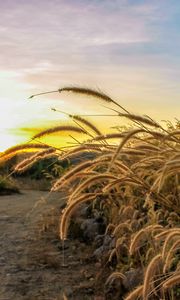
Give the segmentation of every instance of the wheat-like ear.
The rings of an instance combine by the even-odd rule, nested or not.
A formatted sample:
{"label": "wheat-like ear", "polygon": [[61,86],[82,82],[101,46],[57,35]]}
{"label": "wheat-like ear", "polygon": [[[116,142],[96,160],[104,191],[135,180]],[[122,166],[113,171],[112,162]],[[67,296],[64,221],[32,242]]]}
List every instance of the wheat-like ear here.
{"label": "wheat-like ear", "polygon": [[129,252],[131,256],[137,249],[138,248],[140,247],[140,243],[146,238],[147,238],[147,232],[143,229],[142,229],[136,233],[133,238],[130,245]]}
{"label": "wheat-like ear", "polygon": [[96,194],[92,193],[87,194],[83,195],[76,199],[66,207],[62,215],[61,221],[60,224],[60,237],[63,241],[64,240],[67,238],[67,234],[69,223],[69,219],[70,221],[71,216],[79,204],[89,201],[91,201],[95,199],[96,198]]}
{"label": "wheat-like ear", "polygon": [[171,212],[169,215],[170,217],[175,219],[178,220],[179,220],[180,217],[179,216],[176,212]]}
{"label": "wheat-like ear", "polygon": [[152,187],[152,190],[155,190],[157,187],[157,189],[159,193],[162,188],[162,187],[164,184],[166,178],[172,174],[174,174],[180,170],[180,159],[173,159],[175,160],[171,160],[167,162],[166,162],[165,166],[160,170],[162,170],[160,175],[157,178],[154,183]]}
{"label": "wheat-like ear", "polygon": [[158,186],[158,191],[159,193],[162,188],[166,179],[172,175],[172,176],[177,173],[177,174],[180,173],[180,162],[179,165],[174,165],[174,166],[170,168],[166,168],[165,172],[162,173],[160,177],[159,175],[160,178]]}
{"label": "wheat-like ear", "polygon": [[108,260],[108,263],[109,261],[110,263],[115,255],[117,259],[117,251],[115,247],[110,253]]}
{"label": "wheat-like ear", "polygon": [[78,155],[80,156],[81,154],[89,152],[87,153],[96,153],[98,154],[103,152],[99,149],[101,147],[97,147],[92,145],[91,148],[89,145],[88,147],[84,145],[81,146],[73,149],[74,150],[69,151],[64,154],[63,155],[61,159],[62,160],[69,159],[77,156]]}
{"label": "wheat-like ear", "polygon": [[154,276],[157,272],[162,263],[162,258],[161,254],[157,254],[150,262],[145,273],[143,288],[143,298],[144,300],[148,300],[148,297],[152,284],[150,284],[150,283],[154,277]]}
{"label": "wheat-like ear", "polygon": [[105,285],[107,285],[112,284],[112,283],[115,279],[126,280],[127,279],[125,275],[123,273],[119,272],[113,272],[108,278],[106,281]]}
{"label": "wheat-like ear", "polygon": [[43,159],[51,157],[58,154],[55,154],[56,150],[57,149],[52,148],[48,148],[50,149],[40,151],[26,159],[25,159],[15,166],[14,171],[20,173],[24,172],[25,171],[29,168],[36,162]]}
{"label": "wheat-like ear", "polygon": [[178,228],[172,228],[165,230],[162,232],[156,235],[155,238],[156,240],[161,239],[166,239],[166,236],[171,233],[176,232],[178,231],[180,234],[180,228],[176,227]]}
{"label": "wheat-like ear", "polygon": [[146,227],[145,226],[145,230],[152,233],[156,231],[156,230],[160,230],[163,229],[163,226],[158,224],[154,224],[150,225]]}
{"label": "wheat-like ear", "polygon": [[180,168],[180,156],[178,159],[174,159],[167,162],[166,161],[165,167],[166,169],[170,169],[177,165],[179,165]]}
{"label": "wheat-like ear", "polygon": [[71,86],[66,86],[68,87],[61,88],[57,90],[53,91],[44,92],[36,94],[33,95],[28,98],[30,99],[36,96],[41,95],[52,93],[55,93],[60,92],[58,93],[65,92],[70,92],[83,95],[94,97],[107,102],[109,103],[113,103],[119,107],[120,108],[127,113],[129,113],[126,109],[114,100],[108,96],[104,93],[96,90],[94,89],[81,87]]}
{"label": "wheat-like ear", "polygon": [[160,191],[160,187],[161,187],[164,181],[164,179],[163,172],[158,176],[157,177],[154,182],[153,185],[152,184],[150,191],[151,189],[151,193],[152,192],[157,190],[159,192]]}
{"label": "wheat-like ear", "polygon": [[100,149],[103,148],[103,152],[104,151],[108,152],[107,151],[110,153],[112,152],[116,149],[116,145],[114,145],[110,144],[110,145],[106,143],[101,144],[95,143],[92,144],[87,142],[84,142],[84,145],[88,150],[89,146],[91,150],[91,146],[92,147],[96,149]]}
{"label": "wheat-like ear", "polygon": [[135,210],[134,211],[132,215],[132,219],[137,219],[140,215],[139,209],[138,211],[137,209]]}
{"label": "wheat-like ear", "polygon": [[163,260],[166,256],[166,253],[168,245],[168,244],[172,239],[176,237],[180,237],[180,230],[176,230],[174,227],[174,231],[169,233],[165,240],[162,250],[162,254]]}
{"label": "wheat-like ear", "polygon": [[[99,130],[93,123],[82,117],[82,115],[75,115],[69,114],[63,111],[60,111],[54,108],[50,108],[52,109],[50,110],[57,111],[66,115],[67,115],[74,120],[79,122],[88,127],[98,135],[101,135],[101,132]],[[89,116],[94,116],[95,115],[91,115]],[[88,116],[90,115],[86,115]]]}
{"label": "wheat-like ear", "polygon": [[150,233],[154,231],[153,230],[162,228],[162,226],[157,224],[155,225],[150,225],[144,228],[143,228],[137,232],[134,236],[131,241],[129,251],[131,256],[140,246],[140,242],[141,244],[142,240],[147,239]]}
{"label": "wheat-like ear", "polygon": [[11,157],[11,156],[16,154],[19,151],[34,149],[48,149],[49,147],[48,145],[35,143],[24,143],[26,144],[22,144],[14,146],[9,148],[5,151],[4,151],[2,155],[0,155],[0,159],[5,159]]}
{"label": "wheat-like ear", "polygon": [[76,195],[76,198],[78,194],[79,196],[79,193],[83,191],[83,190],[91,185],[92,185],[96,183],[100,183],[102,181],[107,181],[112,180],[118,178],[110,174],[98,174],[100,175],[96,175],[90,178],[89,178],[83,182],[83,183],[78,186],[69,199],[69,203]]}
{"label": "wheat-like ear", "polygon": [[59,93],[64,92],[70,92],[78,94],[80,94],[97,98],[98,99],[102,100],[106,102],[115,104],[116,105],[124,111],[124,112],[129,113],[126,109],[110,97],[104,93],[94,89],[89,88],[79,87],[72,86],[70,87],[66,87],[58,89]]}
{"label": "wheat-like ear", "polygon": [[44,130],[39,133],[35,135],[34,135],[32,139],[40,138],[44,136],[46,136],[50,134],[65,131],[79,133],[87,134],[87,132],[81,128],[73,126],[67,125],[68,126],[60,125],[62,126],[58,126],[52,127],[48,129]]}
{"label": "wheat-like ear", "polygon": [[[152,233],[153,238],[154,240],[154,236],[158,233],[161,233],[163,230],[164,229],[163,226],[159,225],[159,227],[152,229],[151,233]],[[158,225],[157,224],[157,226],[158,226]]]}
{"label": "wheat-like ear", "polygon": [[[141,149],[150,151],[155,152],[159,152],[161,149],[158,147],[154,145],[142,143],[142,144],[135,145],[135,149]],[[157,159],[157,155],[155,158]]]}
{"label": "wheat-like ear", "polygon": [[63,293],[63,300],[68,300],[68,299],[65,293]]}
{"label": "wheat-like ear", "polygon": [[103,100],[107,102],[111,102],[114,103],[114,100],[102,92],[98,91],[94,89],[80,87],[70,86],[68,87],[61,88],[57,91],[59,91],[59,93],[64,92],[70,92],[84,95],[91,96],[96,98],[100,98],[98,99]]}
{"label": "wheat-like ear", "polygon": [[111,166],[112,166],[121,150],[126,143],[135,135],[139,133],[146,132],[146,130],[142,129],[136,129],[134,130],[133,130],[127,133],[126,135],[121,142],[117,148],[117,149],[113,157],[112,158],[110,165]]}
{"label": "wheat-like ear", "polygon": [[124,133],[110,133],[112,134],[108,134],[97,136],[89,140],[88,142],[99,141],[111,139],[123,138],[125,135]]}
{"label": "wheat-like ear", "polygon": [[117,185],[121,183],[123,185],[125,185],[125,183],[129,185],[130,186],[136,186],[134,187],[138,186],[138,188],[140,184],[137,180],[127,177],[124,176],[120,178],[115,180],[108,184],[103,188],[103,193],[107,193],[114,188],[117,188]]}
{"label": "wheat-like ear", "polygon": [[168,137],[170,136],[161,132],[157,131],[148,130],[148,134],[149,134],[154,138],[158,140],[159,140],[166,141],[164,140],[175,141],[170,137]]}
{"label": "wheat-like ear", "polygon": [[148,153],[146,152],[141,150],[133,149],[124,149],[123,151],[122,149],[120,153],[122,154],[131,155],[136,156],[134,155],[139,156],[144,156],[144,155]]}
{"label": "wheat-like ear", "polygon": [[134,290],[127,295],[124,299],[125,300],[136,300],[142,296],[143,285],[138,286],[135,290]]}
{"label": "wheat-like ear", "polygon": [[130,216],[132,217],[134,213],[134,207],[131,205],[129,205],[124,208],[122,214],[123,212],[123,215],[127,217]]}
{"label": "wheat-like ear", "polygon": [[120,237],[116,240],[115,249],[116,247],[116,251],[119,247],[120,246],[126,242],[126,237],[124,236]]}
{"label": "wheat-like ear", "polygon": [[134,163],[131,167],[132,170],[135,170],[139,168],[143,168],[143,170],[145,166],[150,164],[152,165],[152,164],[157,162],[159,163],[163,163],[164,161],[164,156],[160,155],[156,156],[158,155],[154,156],[152,156],[144,158],[139,161]]}
{"label": "wheat-like ear", "polygon": [[105,154],[100,157],[94,160],[93,163],[89,168],[89,170],[92,170],[98,167],[108,164],[109,160],[111,156],[111,154]]}
{"label": "wheat-like ear", "polygon": [[112,234],[114,235],[112,236],[117,236],[121,233],[121,229],[123,232],[131,232],[130,224],[129,224],[126,222],[122,223],[120,223],[120,224],[116,226]]}
{"label": "wheat-like ear", "polygon": [[175,130],[169,133],[171,134],[168,134],[173,136],[176,135],[180,135],[180,130]]}
{"label": "wheat-like ear", "polygon": [[119,169],[121,171],[126,174],[129,173],[133,172],[131,170],[131,169],[122,162],[118,160],[116,160],[115,164]]}
{"label": "wheat-like ear", "polygon": [[180,274],[179,272],[176,276],[176,271],[175,274],[171,277],[166,280],[163,284],[163,288],[164,290],[171,289],[178,284],[179,286],[180,282]]}
{"label": "wheat-like ear", "polygon": [[120,185],[118,184],[124,180],[124,176],[123,178],[116,180],[112,181],[112,182],[107,184],[102,190],[102,191],[104,194],[108,194],[111,190],[117,187],[117,185]]}
{"label": "wheat-like ear", "polygon": [[77,115],[69,115],[71,118],[77,121],[78,121],[84,125],[86,125],[88,127],[95,133],[99,136],[101,135],[101,133],[99,129],[91,122]]}
{"label": "wheat-like ear", "polygon": [[68,180],[63,181],[60,186],[57,186],[55,190],[54,187],[54,185],[51,189],[51,191],[59,191],[61,189],[65,188],[67,192],[67,187],[70,186],[71,183],[78,178],[83,180],[88,178],[89,177],[97,175],[98,173],[94,171],[87,171],[81,172],[81,171],[75,174],[70,178],[68,178]]}
{"label": "wheat-like ear", "polygon": [[[116,146],[100,144],[88,144],[86,143],[74,148],[73,150],[68,151],[63,155],[61,159],[71,158],[77,155],[87,151],[87,152],[104,153],[108,152],[108,153],[114,150]],[[104,149],[101,149],[102,148]]]}
{"label": "wheat-like ear", "polygon": [[169,251],[165,260],[163,271],[163,273],[166,273],[166,271],[169,267],[171,260],[172,256],[174,253],[175,252],[180,249],[180,240],[176,240],[178,241],[175,241],[169,250]]}
{"label": "wheat-like ear", "polygon": [[93,161],[88,160],[88,161],[83,162],[80,164],[74,167],[69,171],[64,174],[66,175],[63,175],[60,179],[56,181],[51,190],[54,191],[59,190],[64,184],[65,180],[67,184],[67,180],[70,179],[71,179],[72,175],[73,176],[79,172],[85,170],[93,164]]}
{"label": "wheat-like ear", "polygon": [[145,257],[145,260],[148,261],[149,261],[150,257],[152,257],[154,253],[154,249],[155,248],[151,247],[147,250]]}
{"label": "wheat-like ear", "polygon": [[158,128],[160,128],[160,125],[158,123],[151,119],[144,116],[137,115],[128,113],[129,114],[125,114],[119,113],[119,116],[122,116],[127,118],[133,121],[137,121],[145,124],[151,126]]}
{"label": "wheat-like ear", "polygon": [[[109,165],[109,160],[111,159],[112,155],[112,153],[108,153],[106,154],[105,154],[101,156],[94,160],[94,163],[89,168],[89,170],[92,170],[98,168],[96,167],[100,167],[104,165],[105,167],[108,163]],[[114,174],[119,173],[120,170],[123,173],[127,173],[127,169],[130,173],[131,172],[129,168],[124,165],[124,164],[117,161],[115,162],[118,162],[114,164],[113,169],[115,170]]]}

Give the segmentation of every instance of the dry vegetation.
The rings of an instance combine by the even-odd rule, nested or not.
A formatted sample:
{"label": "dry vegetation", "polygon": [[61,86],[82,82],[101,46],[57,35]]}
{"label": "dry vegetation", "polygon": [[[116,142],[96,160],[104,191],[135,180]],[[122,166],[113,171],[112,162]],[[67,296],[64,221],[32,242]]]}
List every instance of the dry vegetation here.
{"label": "dry vegetation", "polygon": [[[86,153],[93,153],[93,158],[81,161],[77,164],[72,166],[65,174],[53,182],[51,192],[65,190],[68,195],[65,208],[62,212],[59,231],[60,239],[64,241],[73,233],[75,222],[83,230],[81,213],[86,205],[90,211],[90,217],[100,223],[106,224],[104,229],[98,232],[91,240],[94,248],[93,256],[101,265],[102,270],[107,269],[104,287],[105,299],[122,299],[126,300],[139,299],[147,300],[154,299],[174,300],[180,297],[180,170],[180,123],[178,119],[175,125],[167,122],[165,128],[149,117],[131,114],[125,109],[105,94],[88,89],[71,87],[66,87],[56,92],[71,92],[93,97],[112,105],[116,107],[115,116],[126,117],[134,125],[129,129],[123,131],[117,128],[115,132],[110,134],[102,134],[96,126],[89,121],[79,116],[68,115],[76,125],[68,126],[60,126],[43,131],[33,137],[36,142],[14,147],[5,151],[1,158],[2,162],[27,147],[37,150],[35,154],[15,166],[14,172],[23,172],[35,162],[50,156],[56,156],[58,160],[71,159]],[[42,144],[43,136],[63,131],[83,133],[84,141],[65,151]]]}

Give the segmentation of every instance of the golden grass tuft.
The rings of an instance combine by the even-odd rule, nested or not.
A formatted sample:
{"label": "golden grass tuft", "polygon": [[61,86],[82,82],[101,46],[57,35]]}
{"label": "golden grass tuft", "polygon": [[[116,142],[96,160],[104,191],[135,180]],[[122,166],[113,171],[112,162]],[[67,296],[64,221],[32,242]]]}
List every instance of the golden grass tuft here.
{"label": "golden grass tuft", "polygon": [[57,91],[59,91],[59,93],[64,92],[70,92],[87,96],[89,96],[97,98],[101,100],[103,100],[110,103],[110,102],[114,103],[114,100],[102,92],[98,91],[94,89],[80,87],[70,86],[68,87],[61,88]]}
{"label": "golden grass tuft", "polygon": [[35,150],[48,149],[49,147],[48,145],[36,143],[24,143],[26,144],[22,144],[14,146],[9,148],[0,155],[0,160],[5,160],[9,159],[13,156],[18,152],[33,150]]}
{"label": "golden grass tuft", "polygon": [[141,285],[139,286],[131,292],[130,291],[129,295],[124,298],[124,300],[136,300],[140,298],[141,298],[142,293],[143,289],[143,285]]}
{"label": "golden grass tuft", "polygon": [[127,118],[133,121],[137,121],[147,125],[152,126],[158,128],[160,128],[160,125],[156,122],[150,118],[149,117],[137,115],[128,113],[129,114],[125,114],[119,113],[119,116],[122,116]]}
{"label": "golden grass tuft", "polygon": [[117,279],[122,280],[126,280],[126,277],[123,273],[119,272],[113,272],[108,278],[105,284],[106,285],[112,284],[113,281]]}
{"label": "golden grass tuft", "polygon": [[143,288],[142,295],[143,293],[143,298],[144,300],[148,300],[149,294],[151,290],[152,286],[153,279],[156,273],[160,272],[160,267],[162,263],[162,258],[161,254],[157,254],[150,262],[146,270],[144,278]]}
{"label": "golden grass tuft", "polygon": [[176,240],[178,241],[175,241],[169,250],[167,254],[166,258],[164,258],[165,260],[163,269],[163,273],[166,273],[167,269],[170,268],[171,261],[172,257],[176,251],[180,249],[180,240]]}
{"label": "golden grass tuft", "polygon": [[119,233],[124,233],[129,232],[127,233],[131,232],[130,224],[126,222],[122,223],[121,223],[117,225],[112,233],[113,236],[118,236],[121,234]]}
{"label": "golden grass tuft", "polygon": [[141,246],[141,242],[145,240],[146,238],[147,240],[147,233],[145,229],[142,229],[136,233],[133,238],[130,244],[129,251],[130,255],[131,255]]}
{"label": "golden grass tuft", "polygon": [[60,125],[62,126],[58,126],[52,127],[48,129],[44,130],[37,134],[32,137],[32,139],[33,139],[42,138],[40,137],[46,136],[50,134],[61,132],[71,132],[87,134],[87,133],[84,129],[77,127],[68,125],[64,126],[66,125]]}
{"label": "golden grass tuft", "polygon": [[162,257],[164,258],[166,257],[166,253],[168,246],[168,245],[172,240],[172,239],[176,238],[180,238],[180,230],[178,229],[179,230],[174,229],[173,231],[168,234],[165,240],[162,250]]}
{"label": "golden grass tuft", "polygon": [[83,190],[91,185],[91,186],[97,183],[101,183],[102,185],[102,182],[111,180],[116,179],[116,177],[110,174],[100,174],[93,176],[89,178],[79,185],[72,194],[69,199],[69,202],[76,196],[80,194]]}
{"label": "golden grass tuft", "polygon": [[115,152],[114,156],[113,156],[110,164],[110,168],[112,166],[121,150],[126,143],[135,135],[139,133],[146,132],[144,129],[135,129],[133,130],[128,132],[121,142],[117,148],[117,150]]}
{"label": "golden grass tuft", "polygon": [[96,194],[92,193],[87,194],[83,195],[76,199],[71,203],[67,206],[62,215],[60,225],[60,237],[63,241],[64,240],[67,238],[67,234],[70,218],[73,213],[77,207],[79,205],[85,202],[94,200],[96,198]]}
{"label": "golden grass tuft", "polygon": [[[116,279],[122,281],[127,280],[123,273],[129,270],[140,268],[145,277],[137,282],[137,287],[127,295],[122,295],[123,299],[128,300],[141,298],[147,300],[154,297],[168,299],[171,291],[171,297],[175,296],[174,288],[179,282],[179,242],[180,230],[179,226],[180,200],[180,121],[175,127],[171,122],[167,127],[163,127],[147,115],[141,116],[132,114],[110,97],[102,92],[86,88],[71,86],[67,86],[53,92],[68,92],[86,97],[92,97],[112,105],[116,105],[119,109],[108,108],[114,111],[116,118],[126,117],[134,126],[128,127],[113,126],[118,129],[113,133],[101,132],[94,123],[87,120],[80,115],[71,115],[66,113],[77,126],[58,126],[47,129],[37,134],[33,138],[40,138],[53,133],[63,132],[68,134],[75,133],[82,135],[84,139],[82,143],[72,136],[74,140],[60,155],[58,151],[49,149],[49,146],[36,144],[19,145],[7,150],[1,155],[0,159],[6,159],[17,152],[35,148],[37,152],[28,159],[23,161],[15,167],[15,171],[23,171],[35,161],[47,155],[57,154],[62,162],[66,159],[78,157],[79,163],[71,168],[61,177],[54,182],[51,191],[63,191],[67,192],[66,206],[60,218],[60,238],[63,240],[67,238],[70,221],[74,213],[82,203],[89,202],[92,209],[92,214],[97,212],[103,215],[104,219],[108,224],[104,233],[102,246],[106,249],[104,256],[100,260],[106,264],[102,266],[114,271],[107,279],[106,284],[113,284]],[[86,153],[93,153],[93,159],[83,160]],[[109,238],[111,244],[106,244]],[[38,94],[42,95],[51,92]]]}
{"label": "golden grass tuft", "polygon": [[101,134],[100,130],[91,122],[77,115],[69,115],[72,119],[78,121],[92,130],[96,135],[100,136]]}
{"label": "golden grass tuft", "polygon": [[48,149],[44,150],[38,152],[26,159],[25,159],[15,166],[14,171],[18,173],[21,173],[25,171],[29,168],[36,162],[43,159],[51,157],[55,154],[56,150],[57,149],[51,148],[46,148]]}
{"label": "golden grass tuft", "polygon": [[180,284],[180,273],[176,275],[176,272],[172,277],[168,278],[163,284],[163,288],[164,290],[171,289],[175,286]]}
{"label": "golden grass tuft", "polygon": [[93,164],[93,161],[86,161],[79,164],[71,169],[70,171],[66,172],[64,176],[63,176],[58,180],[56,182],[52,187],[51,189],[52,191],[56,191],[60,189],[66,184],[68,184],[71,178],[75,176],[73,175],[77,175],[77,173],[82,172],[84,170],[85,170]]}

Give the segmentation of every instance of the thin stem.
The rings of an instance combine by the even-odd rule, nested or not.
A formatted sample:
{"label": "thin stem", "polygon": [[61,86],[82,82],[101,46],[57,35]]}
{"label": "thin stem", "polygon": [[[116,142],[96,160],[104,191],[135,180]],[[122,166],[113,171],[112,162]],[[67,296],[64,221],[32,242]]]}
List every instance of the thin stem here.
{"label": "thin stem", "polygon": [[34,97],[47,94],[53,93],[57,93],[60,91],[58,90],[54,90],[56,91],[51,91],[43,92],[31,95],[28,99],[32,99]]}
{"label": "thin stem", "polygon": [[[111,114],[78,114],[78,116],[83,117],[110,117],[117,116],[119,115]],[[56,111],[64,114],[69,116],[69,114],[63,111],[53,108],[51,108],[52,111]]]}

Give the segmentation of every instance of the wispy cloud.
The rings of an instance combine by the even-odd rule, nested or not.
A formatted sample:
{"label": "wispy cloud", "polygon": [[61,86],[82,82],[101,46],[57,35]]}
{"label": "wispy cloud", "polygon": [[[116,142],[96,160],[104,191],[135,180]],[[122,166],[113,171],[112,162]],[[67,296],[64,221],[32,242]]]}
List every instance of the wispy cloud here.
{"label": "wispy cloud", "polygon": [[[63,0],[59,1],[25,1],[9,0],[11,1],[1,2],[0,34],[1,48],[0,67],[5,67],[10,69],[35,68],[47,61],[56,67],[67,69],[71,69],[71,67],[88,65],[107,64],[110,59],[112,64],[121,63],[122,58],[126,57],[129,58],[137,56],[139,65],[139,56],[144,57],[149,56],[149,65],[153,64],[152,56],[160,56],[166,54],[176,51],[176,56],[178,56],[177,47],[173,47],[172,33],[177,32],[177,28],[173,28],[173,17],[178,14],[177,8],[180,8],[178,1],[174,1],[175,5],[170,5],[169,1],[157,1],[153,0],[141,1],[126,1],[122,0],[114,1],[91,1],[87,0],[67,1]],[[176,34],[176,43],[180,43],[178,36]]]}
{"label": "wispy cloud", "polygon": [[11,68],[16,67],[26,67],[30,65],[35,64],[41,60],[50,60],[56,63],[62,63],[66,60],[66,64],[81,62],[81,55],[90,55],[87,51],[87,46],[104,46],[114,44],[121,44],[142,43],[150,41],[154,38],[149,26],[158,13],[157,4],[155,1],[153,3],[132,5],[125,1],[94,1],[39,1],[35,3],[35,1],[13,1],[15,0],[0,4],[1,8],[0,30],[1,46],[1,65],[5,64]]}

